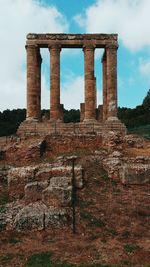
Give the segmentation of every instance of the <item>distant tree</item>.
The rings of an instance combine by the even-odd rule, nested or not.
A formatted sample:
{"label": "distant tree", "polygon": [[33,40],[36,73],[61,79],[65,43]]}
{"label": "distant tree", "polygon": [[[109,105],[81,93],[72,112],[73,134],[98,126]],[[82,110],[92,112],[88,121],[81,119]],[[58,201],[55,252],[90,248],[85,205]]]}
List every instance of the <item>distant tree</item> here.
{"label": "distant tree", "polygon": [[80,110],[79,109],[77,110],[73,109],[69,110],[65,110],[64,108],[64,121],[65,123],[74,122],[79,122],[80,120]]}
{"label": "distant tree", "polygon": [[[140,105],[133,109],[124,107],[120,108],[119,106],[118,110],[118,118],[128,127],[126,128],[131,128],[150,124],[150,89],[149,89],[146,96],[143,101],[142,105]],[[20,109],[8,110],[8,109],[0,113],[0,136],[15,134],[21,122],[25,120],[26,114],[26,110],[24,109]],[[80,120],[80,110],[70,109],[72,110],[65,110],[64,108],[64,121],[65,123],[74,122],[79,122]],[[50,110],[44,109],[41,112],[41,116],[46,116],[48,119],[49,117]]]}
{"label": "distant tree", "polygon": [[142,105],[147,108],[150,108],[150,89],[149,89],[146,96],[143,101]]}

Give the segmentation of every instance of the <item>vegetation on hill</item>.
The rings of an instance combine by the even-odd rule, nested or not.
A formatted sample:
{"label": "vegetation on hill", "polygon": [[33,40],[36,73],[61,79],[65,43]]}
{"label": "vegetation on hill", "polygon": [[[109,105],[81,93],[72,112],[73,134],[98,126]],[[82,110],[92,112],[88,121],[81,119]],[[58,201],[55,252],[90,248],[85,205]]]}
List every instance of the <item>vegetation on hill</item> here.
{"label": "vegetation on hill", "polygon": [[25,118],[26,114],[26,110],[24,109],[16,109],[12,110],[6,110],[2,112],[0,112],[0,136],[7,136],[13,134],[15,134],[17,129],[19,125]]}
{"label": "vegetation on hill", "polygon": [[[144,135],[146,137],[150,138],[149,130],[150,128],[150,88],[148,92],[144,99],[142,104],[132,109],[133,108],[125,108],[127,107],[118,108],[118,116],[121,121],[126,125],[130,132],[137,133]],[[0,136],[7,136],[13,134],[15,134],[18,127],[20,123],[24,120],[25,120],[26,114],[26,110],[24,109],[15,109],[13,110],[6,110],[2,112],[0,112]],[[78,110],[72,109],[70,110],[64,110],[64,122],[68,123],[71,122],[79,122],[80,120],[80,111]],[[47,114],[49,114],[49,110],[42,110],[42,115]]]}

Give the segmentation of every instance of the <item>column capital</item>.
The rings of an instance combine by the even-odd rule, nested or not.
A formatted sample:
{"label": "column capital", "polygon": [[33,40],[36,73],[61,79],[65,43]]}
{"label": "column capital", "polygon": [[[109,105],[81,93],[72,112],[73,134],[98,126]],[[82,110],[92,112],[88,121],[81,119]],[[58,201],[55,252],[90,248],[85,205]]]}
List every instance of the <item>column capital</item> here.
{"label": "column capital", "polygon": [[48,47],[49,51],[54,50],[61,51],[61,45],[59,44],[51,44],[53,45],[48,45]]}
{"label": "column capital", "polygon": [[96,46],[97,45],[91,44],[84,44],[83,47],[83,51],[91,50],[95,50]]}
{"label": "column capital", "polygon": [[109,44],[107,44],[106,47],[106,49],[112,49],[117,50],[119,47],[119,45]]}
{"label": "column capital", "polygon": [[39,48],[38,45],[28,44],[25,45],[26,50],[29,49],[38,49]]}

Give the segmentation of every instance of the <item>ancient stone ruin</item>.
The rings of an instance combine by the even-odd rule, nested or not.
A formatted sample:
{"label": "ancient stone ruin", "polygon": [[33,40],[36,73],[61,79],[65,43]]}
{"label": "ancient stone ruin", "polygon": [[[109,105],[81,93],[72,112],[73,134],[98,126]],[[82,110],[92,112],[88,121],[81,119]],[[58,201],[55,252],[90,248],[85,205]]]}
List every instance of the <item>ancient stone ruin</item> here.
{"label": "ancient stone ruin", "polygon": [[[122,131],[120,132],[125,133],[126,129],[124,125],[117,119],[117,51],[118,47],[117,34],[28,34],[27,37],[26,47],[27,55],[27,110],[26,121],[23,122],[19,128],[18,134],[30,134],[35,132],[39,134],[51,133],[57,130],[57,132],[69,132],[73,131],[77,133],[84,133],[91,132],[92,124],[95,132],[100,132],[112,129]],[[84,54],[84,81],[85,89],[84,87],[85,103],[80,103],[80,122],[74,125],[70,123],[67,125],[63,123],[63,104],[60,103],[60,53],[62,48],[79,48],[83,50]],[[50,121],[45,121],[41,116],[41,68],[42,60],[40,52],[40,48],[48,48],[50,52]],[[94,53],[96,48],[104,48],[104,53],[102,58],[103,74],[103,105],[97,105],[96,78],[94,72]]]}
{"label": "ancient stone ruin", "polygon": [[[1,152],[0,179],[0,183],[5,184],[5,193],[8,193],[11,201],[5,205],[5,212],[2,212],[0,218],[0,229],[5,230],[12,229],[16,229],[17,231],[43,229],[53,226],[69,223],[72,218],[71,212],[73,197],[73,189],[77,190],[77,195],[85,202],[88,195],[83,195],[90,180],[92,187],[96,178],[99,185],[99,187],[95,184],[94,190],[101,190],[104,185],[103,176],[106,184],[114,181],[116,184],[128,186],[143,185],[149,184],[150,162],[149,149],[150,143],[144,139],[130,135],[126,135],[126,127],[121,123],[117,117],[117,35],[113,34],[68,34],[28,34],[26,47],[27,51],[27,109],[26,120],[19,126],[17,140],[11,140],[2,145]],[[82,48],[84,52],[85,86],[85,103],[81,103],[81,118],[80,123],[63,123],[63,106],[60,102],[60,52],[62,48]],[[41,119],[41,65],[42,61],[40,53],[40,48],[49,48],[50,54],[50,120]],[[94,52],[96,48],[104,48],[104,54],[102,58],[103,70],[103,106],[96,106],[96,79],[94,73]],[[73,168],[67,158],[73,155],[78,158],[74,171],[74,176],[75,182],[73,185]]]}
{"label": "ancient stone ruin", "polygon": [[[26,46],[27,54],[27,109],[26,120],[20,124],[17,135],[0,138],[0,230],[1,234],[0,243],[0,266],[79,266],[75,264],[84,262],[80,266],[149,266],[149,238],[148,233],[150,229],[149,217],[150,213],[150,141],[139,136],[127,134],[126,128],[117,117],[117,34],[28,34]],[[60,102],[60,53],[62,48],[82,48],[84,53],[85,85],[85,103],[81,103],[80,118],[80,123],[63,123],[63,106]],[[50,52],[50,118],[41,118],[41,61],[40,48],[48,48]],[[96,48],[104,48],[104,54],[102,58],[103,72],[103,106],[96,106],[96,79],[94,73],[94,52]],[[42,251],[50,251],[52,258],[48,259],[48,265],[39,258],[39,251],[44,259]],[[26,265],[27,259],[31,254],[38,257],[33,257],[35,264]],[[57,259],[61,260],[62,264],[57,263]],[[50,265],[54,257],[54,264]]]}

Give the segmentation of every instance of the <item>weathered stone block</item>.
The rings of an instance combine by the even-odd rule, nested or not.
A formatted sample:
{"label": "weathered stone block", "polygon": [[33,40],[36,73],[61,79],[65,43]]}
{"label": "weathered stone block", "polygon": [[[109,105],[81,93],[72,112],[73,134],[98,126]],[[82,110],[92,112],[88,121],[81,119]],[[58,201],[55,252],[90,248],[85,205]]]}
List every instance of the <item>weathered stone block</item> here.
{"label": "weathered stone block", "polygon": [[120,170],[120,178],[122,183],[125,184],[143,184],[150,183],[150,165],[148,164],[142,164],[138,163],[140,164],[124,164]]}
{"label": "weathered stone block", "polygon": [[8,186],[9,192],[11,196],[19,197],[20,195],[24,194],[24,188],[27,183],[32,182],[35,180],[35,174],[38,168],[39,167],[32,167],[28,166],[30,167],[25,167],[11,168],[8,173]]}
{"label": "weathered stone block", "polygon": [[119,173],[120,169],[122,166],[122,153],[119,152],[119,151],[115,151],[106,158],[102,161],[103,165],[103,167],[107,173],[109,178],[114,179],[119,181],[120,177]]}
{"label": "weathered stone block", "polygon": [[14,222],[14,226],[15,230],[19,231],[28,230],[42,230],[44,226],[44,217],[45,219],[44,211],[46,210],[46,206],[43,204],[36,203],[34,204],[30,204],[30,205],[23,208],[17,215]]}
{"label": "weathered stone block", "polygon": [[48,209],[47,210],[45,213],[45,227],[47,228],[51,226],[56,227],[62,226],[69,222],[69,217],[68,215],[64,209],[60,209],[52,208],[52,207]]}
{"label": "weathered stone block", "polygon": [[53,177],[50,182],[50,184],[42,193],[42,200],[45,204],[56,207],[65,206],[66,206],[70,205],[71,201],[72,186],[71,185],[71,178],[67,177]]}
{"label": "weathered stone block", "polygon": [[41,230],[51,226],[56,227],[62,226],[68,222],[68,216],[65,210],[63,209],[57,209],[52,207],[48,208],[44,204],[40,202],[36,202],[25,207],[19,212],[15,218],[13,225],[13,228],[17,231],[36,230]]}
{"label": "weathered stone block", "polygon": [[25,193],[25,199],[26,203],[29,203],[37,201],[37,200],[41,200],[42,198],[42,191],[48,186],[48,182],[47,181],[43,182],[39,182],[35,181],[37,182],[28,183],[25,187],[24,189]]}

